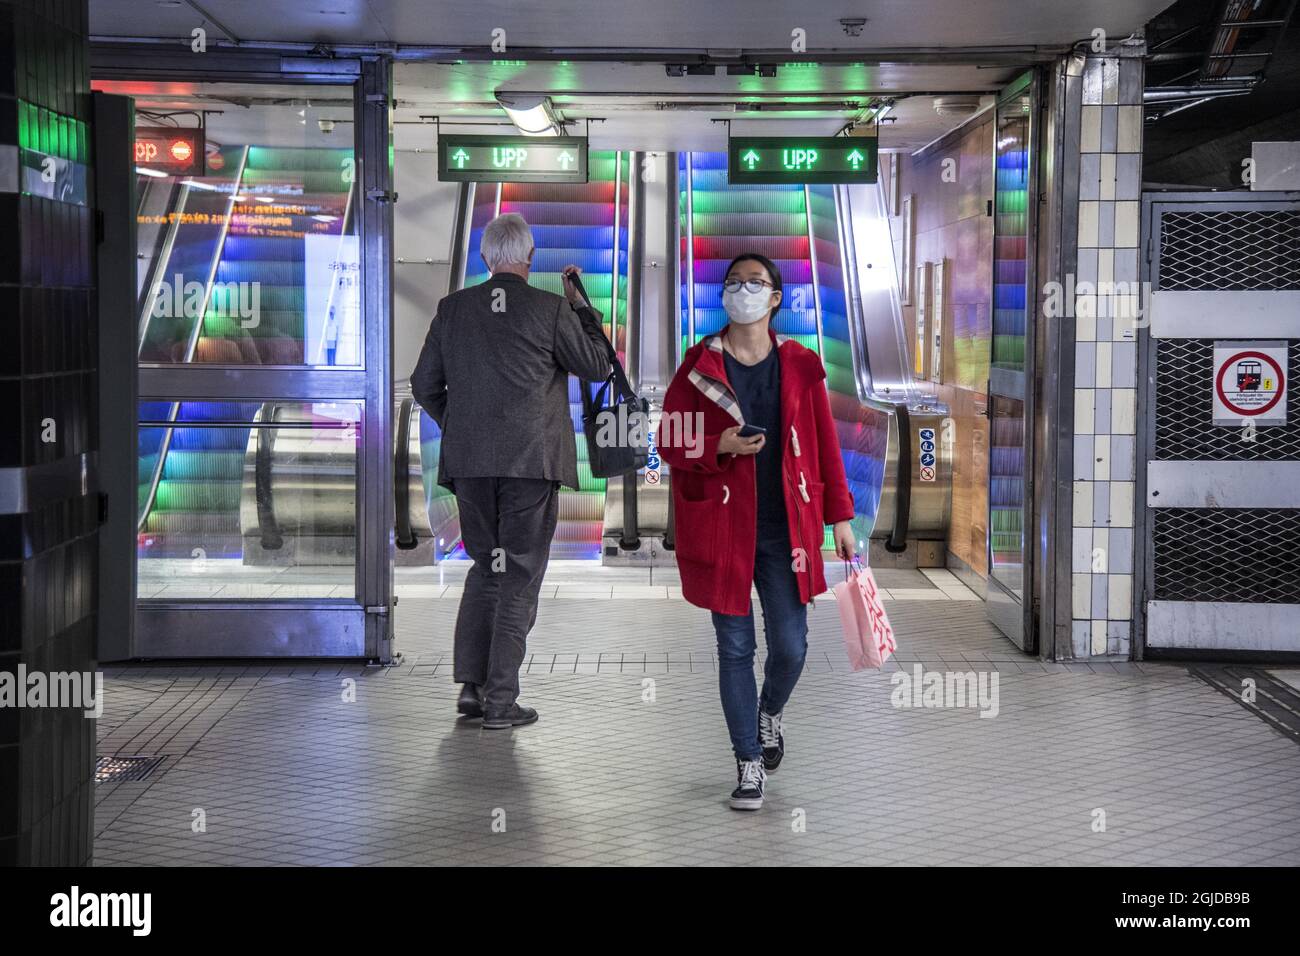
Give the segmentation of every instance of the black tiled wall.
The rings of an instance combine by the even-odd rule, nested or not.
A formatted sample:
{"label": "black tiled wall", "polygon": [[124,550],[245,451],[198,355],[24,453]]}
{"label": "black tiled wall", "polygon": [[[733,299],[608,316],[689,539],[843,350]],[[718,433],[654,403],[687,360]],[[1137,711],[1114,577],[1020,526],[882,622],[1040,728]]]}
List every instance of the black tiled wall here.
{"label": "black tiled wall", "polygon": [[[93,261],[94,213],[85,196],[70,194],[57,199],[27,189],[26,171],[45,154],[85,167],[91,126],[87,44],[87,0],[0,0],[0,149],[21,147],[18,181],[0,182],[0,404],[5,420],[0,430],[0,468],[56,467],[96,450],[96,327]],[[0,671],[94,672],[98,506],[92,495],[21,507],[11,502],[0,515]],[[95,724],[77,708],[0,708],[0,864],[81,865],[92,860]]]}

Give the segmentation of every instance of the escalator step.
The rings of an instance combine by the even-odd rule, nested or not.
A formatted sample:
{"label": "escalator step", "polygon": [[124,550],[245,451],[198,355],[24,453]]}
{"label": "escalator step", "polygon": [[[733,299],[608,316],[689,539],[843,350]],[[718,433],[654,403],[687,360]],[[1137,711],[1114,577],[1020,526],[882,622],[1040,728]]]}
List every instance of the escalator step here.
{"label": "escalator step", "polygon": [[242,481],[221,481],[205,479],[201,481],[174,481],[164,480],[159,483],[155,501],[155,510],[171,512],[181,511],[196,512],[238,512]]}

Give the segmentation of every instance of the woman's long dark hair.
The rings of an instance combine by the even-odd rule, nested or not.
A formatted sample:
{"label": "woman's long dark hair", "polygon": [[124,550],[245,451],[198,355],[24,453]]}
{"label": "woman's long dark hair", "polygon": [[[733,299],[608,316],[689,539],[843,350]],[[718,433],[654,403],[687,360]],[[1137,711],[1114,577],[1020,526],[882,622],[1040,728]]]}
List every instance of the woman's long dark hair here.
{"label": "woman's long dark hair", "polygon": [[[776,264],[766,256],[756,252],[746,252],[735,257],[728,265],[724,273],[724,280],[738,263],[746,261],[753,261],[759,263],[767,272],[772,283],[773,291],[782,292],[783,288],[782,276]],[[770,321],[780,309],[779,305],[772,309],[768,317]],[[782,304],[785,298],[782,293]]]}

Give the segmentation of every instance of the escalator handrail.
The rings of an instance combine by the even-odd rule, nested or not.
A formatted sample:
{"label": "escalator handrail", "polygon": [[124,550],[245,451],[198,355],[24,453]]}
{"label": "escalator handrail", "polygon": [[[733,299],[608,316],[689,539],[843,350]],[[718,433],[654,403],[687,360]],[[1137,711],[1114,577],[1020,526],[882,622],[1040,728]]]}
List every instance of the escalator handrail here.
{"label": "escalator handrail", "polygon": [[[254,494],[262,549],[276,552],[283,547],[284,541],[275,515],[272,468],[276,430],[269,426],[256,429],[256,448],[254,458]],[[267,403],[262,406],[260,417],[263,422],[274,422],[277,408],[275,404]]]}
{"label": "escalator handrail", "polygon": [[668,497],[668,513],[665,532],[663,539],[663,547],[668,551],[675,551],[675,514],[674,495],[670,493]]}
{"label": "escalator handrail", "polygon": [[[184,180],[172,186],[176,193],[175,202],[168,204],[173,216],[163,235],[156,254],[153,258],[148,277],[143,287],[138,304],[139,318],[137,336],[137,357],[141,354],[147,338],[153,315],[154,290],[160,276],[165,275],[177,234],[183,219],[190,189],[189,180]],[[148,189],[154,189],[152,178]],[[142,195],[141,204],[147,192]]]}
{"label": "escalator handrail", "polygon": [[622,475],[622,493],[623,529],[619,544],[622,550],[635,551],[640,548],[638,508],[638,471],[632,470]]}
{"label": "escalator handrail", "polygon": [[395,543],[398,550],[410,550],[418,547],[418,536],[413,529],[410,514],[410,453],[409,449],[410,429],[414,400],[409,397],[402,400],[398,414],[394,468],[395,530]]}
{"label": "escalator handrail", "polygon": [[909,409],[905,403],[898,403],[893,407],[897,423],[899,448],[896,463],[895,507],[893,525],[889,539],[885,543],[886,552],[899,555],[907,550],[907,538],[909,527],[912,461],[912,440]]}
{"label": "escalator handrail", "polygon": [[475,183],[462,183],[458,193],[457,205],[455,209],[452,233],[452,245],[449,257],[448,294],[463,289],[472,221],[472,210],[476,188]]}

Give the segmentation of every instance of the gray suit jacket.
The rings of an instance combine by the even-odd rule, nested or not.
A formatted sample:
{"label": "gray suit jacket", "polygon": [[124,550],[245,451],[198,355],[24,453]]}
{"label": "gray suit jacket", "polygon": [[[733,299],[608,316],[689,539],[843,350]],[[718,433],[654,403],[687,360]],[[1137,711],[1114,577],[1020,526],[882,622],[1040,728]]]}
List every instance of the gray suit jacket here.
{"label": "gray suit jacket", "polygon": [[596,382],[609,374],[608,345],[596,313],[586,308],[581,318],[564,297],[530,286],[522,277],[500,272],[482,284],[452,293],[440,301],[410,383],[414,398],[442,428],[438,484],[452,487],[456,477],[517,477],[551,479],[575,489],[578,485],[574,424],[568,398],[568,374]]}

